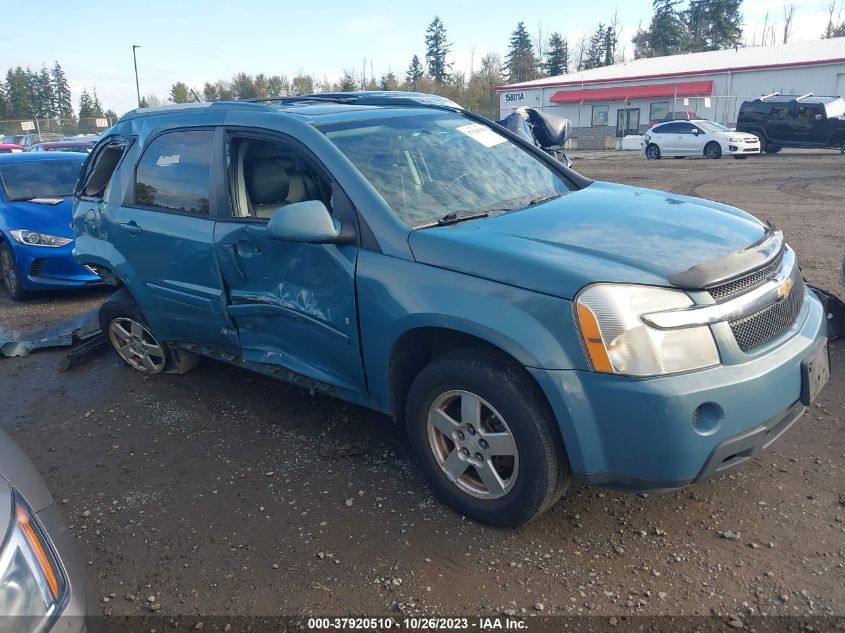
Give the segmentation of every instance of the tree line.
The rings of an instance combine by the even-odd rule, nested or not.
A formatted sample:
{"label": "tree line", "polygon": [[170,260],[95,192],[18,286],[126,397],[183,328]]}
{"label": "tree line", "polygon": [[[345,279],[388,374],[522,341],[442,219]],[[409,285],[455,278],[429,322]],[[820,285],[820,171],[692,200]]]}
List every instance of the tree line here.
{"label": "tree line", "polygon": [[58,119],[70,125],[78,120],[97,118],[109,118],[113,120],[118,116],[112,111],[104,108],[97,95],[96,89],[91,93],[84,89],[80,96],[77,110],[73,106],[71,93],[66,74],[57,60],[50,69],[45,64],[38,70],[19,67],[9,68],[5,76],[5,81],[0,81],[0,120],[45,119]]}

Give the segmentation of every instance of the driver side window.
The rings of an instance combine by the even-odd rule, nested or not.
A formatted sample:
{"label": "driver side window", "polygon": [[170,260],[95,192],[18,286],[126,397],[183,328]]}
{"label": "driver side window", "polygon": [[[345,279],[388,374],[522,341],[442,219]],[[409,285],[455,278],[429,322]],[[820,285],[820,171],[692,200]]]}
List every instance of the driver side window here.
{"label": "driver side window", "polygon": [[234,217],[268,220],[280,207],[309,200],[320,200],[330,209],[331,188],[315,168],[297,152],[283,144],[267,140],[245,137],[234,137],[230,139],[227,155],[231,197],[230,213]]}

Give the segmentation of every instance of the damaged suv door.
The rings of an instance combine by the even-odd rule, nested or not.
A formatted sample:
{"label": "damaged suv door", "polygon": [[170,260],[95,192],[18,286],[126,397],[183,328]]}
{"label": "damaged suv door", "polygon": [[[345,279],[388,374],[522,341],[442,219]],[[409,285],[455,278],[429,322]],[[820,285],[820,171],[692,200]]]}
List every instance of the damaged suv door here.
{"label": "damaged suv door", "polygon": [[301,226],[309,208],[300,206],[318,203],[337,214],[343,211],[345,200],[325,172],[290,143],[255,132],[231,131],[226,140],[226,169],[232,192],[228,217],[223,209],[215,226],[214,249],[228,292],[227,313],[237,326],[243,361],[276,365],[321,382],[357,391],[364,391],[364,379],[358,338],[354,275],[358,249],[348,238],[355,235],[351,231],[336,243],[313,243],[316,236],[299,235],[297,240],[274,230],[272,216],[287,211],[295,215],[297,225]]}

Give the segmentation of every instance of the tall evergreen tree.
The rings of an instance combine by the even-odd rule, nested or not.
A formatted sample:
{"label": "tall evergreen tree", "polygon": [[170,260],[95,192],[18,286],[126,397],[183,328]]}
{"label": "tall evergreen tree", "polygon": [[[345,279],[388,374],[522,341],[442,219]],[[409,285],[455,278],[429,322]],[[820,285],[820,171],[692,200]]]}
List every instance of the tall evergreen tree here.
{"label": "tall evergreen tree", "polygon": [[438,83],[448,83],[450,79],[450,72],[452,65],[446,61],[447,55],[451,49],[451,45],[446,38],[446,31],[445,26],[438,16],[435,16],[431,23],[427,27],[425,40],[426,50],[426,60],[429,75]]}
{"label": "tall evergreen tree", "polygon": [[636,58],[673,55],[685,52],[688,39],[684,22],[682,21],[678,7],[680,0],[653,0],[653,7],[654,12],[648,29],[638,31],[633,40],[634,46],[634,53]]}
{"label": "tall evergreen tree", "polygon": [[238,99],[245,99],[254,98],[258,96],[253,77],[251,75],[244,73],[239,73],[232,79],[232,87]]}
{"label": "tall evergreen tree", "polygon": [[606,37],[605,26],[600,22],[596,30],[590,37],[588,42],[587,49],[583,62],[583,69],[585,70],[600,67],[604,65],[605,53],[604,49]]}
{"label": "tall evergreen tree", "polygon": [[568,40],[555,31],[549,38],[545,64],[544,64],[546,72],[549,76],[555,76],[567,74],[569,71],[569,51]]}
{"label": "tall evergreen tree", "polygon": [[30,73],[20,67],[8,70],[6,78],[6,90],[9,114],[11,116],[19,118],[29,118],[33,116],[34,110],[34,98],[32,82]]}
{"label": "tall evergreen tree", "polygon": [[741,45],[742,31],[742,16],[740,10],[742,0],[690,0],[689,8],[680,14],[688,34],[688,40],[685,48],[687,52],[695,52],[733,48]]}
{"label": "tall evergreen tree", "polygon": [[83,120],[96,118],[96,113],[93,99],[90,94],[86,89],[83,89],[80,95],[78,117],[81,123]]}
{"label": "tall evergreen tree", "polygon": [[602,62],[602,66],[609,66],[614,64],[615,60],[616,48],[618,41],[615,30],[612,26],[608,26],[604,32],[604,39],[603,43],[604,53],[604,58]]}
{"label": "tall evergreen tree", "polygon": [[173,103],[187,103],[191,100],[188,86],[182,81],[174,83],[171,87],[169,97],[169,101]]}
{"label": "tall evergreen tree", "polygon": [[508,83],[516,83],[527,81],[539,77],[538,61],[534,51],[532,40],[525,27],[524,22],[519,22],[510,39],[509,46],[509,51],[506,57],[505,68],[508,74]]}
{"label": "tall evergreen tree", "polygon": [[103,118],[104,112],[95,87],[92,94],[92,109],[93,113],[96,118]]}
{"label": "tall evergreen tree", "polygon": [[386,91],[390,91],[397,90],[399,86],[398,79],[393,71],[389,71],[382,75],[379,82],[379,89]]}
{"label": "tall evergreen tree", "polygon": [[56,61],[51,71],[52,81],[52,88],[55,100],[54,109],[55,115],[61,119],[70,122],[74,117],[74,113],[70,88],[64,72],[58,61]]}
{"label": "tall evergreen tree", "polygon": [[346,69],[344,69],[342,73],[341,79],[338,85],[339,90],[344,92],[348,92],[356,90],[357,86],[357,81],[354,72]]}
{"label": "tall evergreen tree", "polygon": [[34,109],[37,117],[42,118],[52,117],[56,116],[55,105],[55,99],[51,76],[45,65],[41,69],[37,74],[33,73],[32,80],[34,87],[35,105]]}
{"label": "tall evergreen tree", "polygon": [[421,63],[419,57],[415,54],[412,58],[411,63],[405,75],[405,83],[415,89],[416,89],[418,80],[424,75],[424,68]]}

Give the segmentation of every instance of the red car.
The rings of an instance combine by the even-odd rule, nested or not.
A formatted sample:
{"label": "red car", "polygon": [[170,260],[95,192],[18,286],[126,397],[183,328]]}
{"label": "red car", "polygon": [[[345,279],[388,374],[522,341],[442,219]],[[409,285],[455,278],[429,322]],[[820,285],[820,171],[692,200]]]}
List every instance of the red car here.
{"label": "red car", "polygon": [[33,145],[28,151],[32,152],[45,151],[78,152],[83,153],[89,153],[95,145],[95,141],[55,141],[53,142],[44,142]]}
{"label": "red car", "polygon": [[22,152],[25,150],[22,146],[14,144],[0,144],[0,154],[7,153],[13,153]]}

